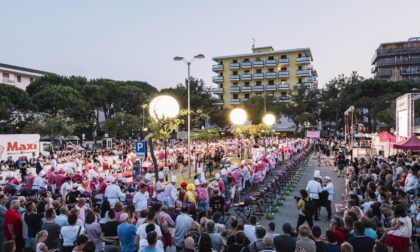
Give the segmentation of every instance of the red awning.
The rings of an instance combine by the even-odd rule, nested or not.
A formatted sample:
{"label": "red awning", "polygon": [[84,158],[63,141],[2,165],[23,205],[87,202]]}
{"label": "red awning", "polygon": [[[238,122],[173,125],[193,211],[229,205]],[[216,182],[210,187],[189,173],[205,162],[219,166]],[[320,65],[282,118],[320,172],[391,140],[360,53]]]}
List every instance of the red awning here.
{"label": "red awning", "polygon": [[411,136],[411,137],[404,141],[395,144],[392,146],[396,149],[411,150],[420,150],[420,139],[419,139],[414,135]]}
{"label": "red awning", "polygon": [[390,133],[386,131],[382,131],[378,136],[381,142],[396,142],[396,137]]}

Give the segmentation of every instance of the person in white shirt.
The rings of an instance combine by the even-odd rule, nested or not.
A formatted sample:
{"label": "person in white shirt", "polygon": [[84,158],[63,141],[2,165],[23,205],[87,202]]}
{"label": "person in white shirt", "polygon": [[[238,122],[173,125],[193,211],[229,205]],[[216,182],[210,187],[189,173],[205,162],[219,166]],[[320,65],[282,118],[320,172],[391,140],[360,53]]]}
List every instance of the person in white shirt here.
{"label": "person in white shirt", "polygon": [[39,174],[39,175],[35,177],[32,188],[34,190],[46,189],[47,187],[46,178],[45,180],[46,173],[43,169]]}
{"label": "person in white shirt", "polygon": [[257,240],[255,231],[257,219],[256,216],[251,216],[249,222],[251,223],[249,224],[245,224],[244,227],[244,232],[245,236],[249,239],[250,243],[251,244]]}
{"label": "person in white shirt", "polygon": [[116,202],[123,201],[121,200],[125,199],[125,195],[122,193],[121,189],[118,185],[114,184],[116,183],[116,179],[114,177],[110,176],[108,176],[108,182],[110,182],[106,188],[104,195],[105,196],[107,197],[109,202],[110,202],[111,208],[114,208]]}
{"label": "person in white shirt", "polygon": [[140,216],[140,212],[147,208],[150,199],[148,191],[147,190],[146,184],[142,183],[140,186],[140,191],[135,193],[134,197],[133,198],[133,203],[135,206],[135,211],[138,216]]}
{"label": "person in white shirt", "polygon": [[333,200],[334,187],[330,177],[329,176],[325,176],[324,179],[324,183],[325,185],[322,190],[328,192],[328,198],[326,202],[324,202],[328,215],[327,219],[330,220],[331,220],[332,213],[331,208],[331,203]]}
{"label": "person in white shirt", "polygon": [[137,228],[136,235],[136,243],[139,243],[139,246],[141,246],[141,240],[146,239],[147,237],[146,227],[151,224],[152,226],[153,224],[155,228],[154,230],[157,234],[158,240],[160,240],[162,236],[162,233],[160,227],[155,222],[155,212],[154,210],[150,210],[147,216],[146,222],[142,224]]}
{"label": "person in white shirt", "polygon": [[409,171],[409,173],[405,181],[405,186],[404,191],[408,193],[409,194],[414,194],[418,186],[418,180],[419,180],[417,172],[418,172],[416,168],[412,167],[411,168]]}
{"label": "person in white shirt", "polygon": [[306,189],[308,192],[310,197],[313,201],[315,206],[314,216],[316,221],[319,220],[319,210],[320,208],[319,195],[322,191],[322,187],[320,182],[319,182],[322,177],[318,174],[320,174],[320,171],[319,170],[315,170],[314,174],[314,178],[308,182]]}
{"label": "person in white shirt", "polygon": [[65,181],[62,185],[60,189],[60,193],[62,196],[63,200],[65,200],[68,192],[70,192],[72,189],[72,181],[70,177],[67,177],[65,180]]}

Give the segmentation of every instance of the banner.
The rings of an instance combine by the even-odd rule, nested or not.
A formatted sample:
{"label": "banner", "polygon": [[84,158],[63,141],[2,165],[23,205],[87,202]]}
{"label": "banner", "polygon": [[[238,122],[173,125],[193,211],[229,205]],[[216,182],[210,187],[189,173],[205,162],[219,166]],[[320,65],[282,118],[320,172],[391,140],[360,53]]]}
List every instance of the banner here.
{"label": "banner", "polygon": [[320,138],[320,131],[306,131],[306,137],[311,138]]}

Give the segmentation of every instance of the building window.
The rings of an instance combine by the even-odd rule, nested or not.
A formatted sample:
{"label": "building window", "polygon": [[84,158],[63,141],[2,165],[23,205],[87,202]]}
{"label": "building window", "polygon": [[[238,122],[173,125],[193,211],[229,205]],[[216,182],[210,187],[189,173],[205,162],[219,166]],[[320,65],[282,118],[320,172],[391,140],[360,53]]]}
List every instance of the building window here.
{"label": "building window", "polygon": [[281,84],[287,84],[287,80],[281,80]]}
{"label": "building window", "polygon": [[242,61],[244,62],[249,62],[250,61],[249,58],[247,58]]}
{"label": "building window", "polygon": [[233,63],[237,63],[237,60],[233,60],[232,64]]}
{"label": "building window", "polygon": [[268,81],[268,85],[274,85],[274,81],[273,80],[269,80],[271,81]]}
{"label": "building window", "polygon": [[2,73],[3,79],[9,79],[9,73],[7,73],[4,72]]}
{"label": "building window", "polygon": [[235,82],[234,81],[233,86],[237,87],[239,85],[237,84],[239,83]]}
{"label": "building window", "polygon": [[17,82],[21,82],[21,76],[19,75],[17,75]]}
{"label": "building window", "polygon": [[287,92],[281,92],[281,96],[283,97],[287,96]]}
{"label": "building window", "polygon": [[238,99],[238,94],[233,94],[233,99]]}
{"label": "building window", "polygon": [[250,94],[246,93],[248,94],[244,94],[244,98],[246,99],[250,98]]}
{"label": "building window", "polygon": [[262,73],[261,69],[259,69],[255,71],[257,72],[255,73]]}
{"label": "building window", "polygon": [[220,95],[220,99],[223,100],[223,95]]}
{"label": "building window", "polygon": [[262,58],[258,57],[257,56],[256,61],[261,61],[261,59]]}
{"label": "building window", "polygon": [[275,71],[273,70],[275,69],[271,68],[267,70],[269,71],[267,72],[273,73]]}
{"label": "building window", "polygon": [[245,70],[245,74],[249,74],[250,71],[249,70]]}
{"label": "building window", "polygon": [[281,55],[281,59],[287,59],[287,55]]}
{"label": "building window", "polygon": [[299,78],[298,81],[298,83],[302,83],[302,78]]}
{"label": "building window", "polygon": [[302,70],[302,66],[300,66],[299,65],[298,70]]}
{"label": "building window", "polygon": [[261,81],[257,81],[256,84],[257,86],[261,86]]}
{"label": "building window", "polygon": [[275,57],[272,56],[268,57],[268,60],[274,60],[274,58]]}
{"label": "building window", "polygon": [[302,54],[300,52],[298,55],[298,58],[302,57]]}
{"label": "building window", "polygon": [[238,71],[233,71],[233,75],[238,75]]}
{"label": "building window", "polygon": [[282,67],[281,70],[283,72],[287,71],[287,68],[286,67]]}
{"label": "building window", "polygon": [[245,81],[244,86],[250,86],[250,82],[246,82]]}

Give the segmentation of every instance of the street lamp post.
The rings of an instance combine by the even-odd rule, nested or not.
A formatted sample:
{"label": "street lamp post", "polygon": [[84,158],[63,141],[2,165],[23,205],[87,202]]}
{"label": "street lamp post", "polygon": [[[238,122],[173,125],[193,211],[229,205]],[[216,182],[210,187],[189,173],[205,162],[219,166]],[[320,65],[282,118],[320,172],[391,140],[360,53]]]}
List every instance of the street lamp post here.
{"label": "street lamp post", "polygon": [[190,97],[190,71],[190,67],[192,63],[195,59],[202,59],[206,57],[202,54],[196,54],[192,59],[188,61],[184,57],[180,57],[178,56],[174,57],[174,61],[182,61],[187,64],[187,103],[188,101],[187,108],[187,136],[188,142],[187,146],[188,162],[188,174],[190,178],[191,176],[191,118]]}
{"label": "street lamp post", "polygon": [[[233,124],[238,126],[244,124],[247,119],[247,114],[245,110],[241,108],[235,108],[230,112],[229,117],[232,123]],[[243,159],[242,154],[242,147],[239,140],[241,139],[238,136],[238,140],[239,152],[241,156],[241,159]]]}
{"label": "street lamp post", "polygon": [[[275,123],[276,119],[276,118],[273,114],[269,113],[267,114],[265,114],[263,118],[263,123],[267,126],[271,128]],[[264,138],[264,143],[265,149],[266,151],[266,134]]]}

